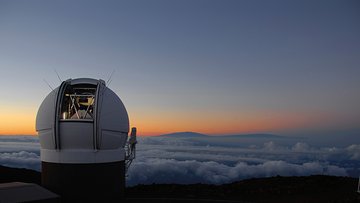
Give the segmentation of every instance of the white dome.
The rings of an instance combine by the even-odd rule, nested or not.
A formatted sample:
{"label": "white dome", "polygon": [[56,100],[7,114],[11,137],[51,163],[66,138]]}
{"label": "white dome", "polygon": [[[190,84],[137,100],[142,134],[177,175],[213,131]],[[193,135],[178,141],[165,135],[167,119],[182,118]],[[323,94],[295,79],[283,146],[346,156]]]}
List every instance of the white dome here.
{"label": "white dome", "polygon": [[104,81],[87,78],[82,78],[78,79],[70,79],[63,82],[60,86],[49,93],[40,106],[36,119],[36,129],[39,135],[41,150],[41,161],[60,163],[96,163],[117,161],[124,160],[125,156],[124,148],[129,130],[129,121],[127,112],[121,100],[113,91],[106,87]]}

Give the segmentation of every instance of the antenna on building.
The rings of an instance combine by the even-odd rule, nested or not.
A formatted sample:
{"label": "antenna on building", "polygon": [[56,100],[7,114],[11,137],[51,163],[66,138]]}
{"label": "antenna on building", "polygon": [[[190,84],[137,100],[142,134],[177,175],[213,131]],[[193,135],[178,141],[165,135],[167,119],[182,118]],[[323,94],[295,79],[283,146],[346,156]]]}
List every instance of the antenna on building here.
{"label": "antenna on building", "polygon": [[110,76],[106,82],[106,85],[109,87],[110,84],[112,80],[111,80],[114,73],[115,73],[115,68],[110,75]]}
{"label": "antenna on building", "polygon": [[43,80],[49,87],[52,91],[54,90],[48,82],[44,79]]}
{"label": "antenna on building", "polygon": [[55,68],[54,70],[61,84],[62,80],[59,75],[57,71],[56,70]]}

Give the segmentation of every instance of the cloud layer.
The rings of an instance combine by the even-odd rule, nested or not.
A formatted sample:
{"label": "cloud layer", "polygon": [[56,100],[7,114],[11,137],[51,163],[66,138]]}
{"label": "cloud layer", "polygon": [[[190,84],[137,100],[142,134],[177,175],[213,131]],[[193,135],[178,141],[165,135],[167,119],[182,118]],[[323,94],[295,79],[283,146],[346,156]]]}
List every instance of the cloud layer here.
{"label": "cloud layer", "polygon": [[293,164],[282,161],[269,161],[259,164],[252,165],[244,162],[240,162],[233,166],[230,166],[213,161],[199,162],[201,161],[192,160],[180,161],[172,159],[148,159],[143,161],[135,162],[128,174],[128,185],[160,183],[179,183],[183,184],[196,183],[207,183],[216,184],[229,183],[238,180],[257,177],[269,177],[278,175],[285,176],[304,176],[316,174],[321,174],[342,176],[346,176],[347,174],[345,169],[334,165],[322,164],[318,162],[311,162],[300,164]]}
{"label": "cloud layer", "polygon": [[359,167],[359,161],[360,145],[352,145],[346,148],[316,148],[304,142],[297,142],[291,145],[280,145],[272,141],[267,141],[261,144],[244,147],[224,147],[224,142],[220,143],[218,147],[214,141],[205,142],[202,140],[200,145],[199,139],[195,139],[193,143],[191,139],[152,137],[139,139],[138,154],[137,158],[133,163],[128,173],[128,185],[160,183],[180,183],[184,184],[193,183],[206,183],[217,184],[228,183],[242,179],[258,177],[283,176],[302,176],[320,174],[328,175],[345,176],[349,175],[348,170],[353,170]]}
{"label": "cloud layer", "polygon": [[32,152],[20,151],[21,152],[0,153],[0,165],[11,167],[22,168],[26,168],[35,170],[40,171],[40,158],[38,154]]}
{"label": "cloud layer", "polygon": [[22,168],[26,168],[35,170],[40,171],[40,148],[38,138],[33,136],[0,136],[0,165],[11,167]]}
{"label": "cloud layer", "polygon": [[[354,144],[344,148],[328,147],[319,148],[302,141],[286,144],[268,140],[250,145],[238,147],[228,146],[224,140],[218,144],[213,140],[198,140],[190,138],[185,139],[175,138],[152,137],[148,138],[140,138],[137,148],[137,156],[130,168],[128,172],[127,185],[162,183],[179,183],[183,184],[194,183],[206,183],[217,184],[228,183],[242,179],[258,177],[267,177],[279,175],[284,176],[299,176],[321,174],[341,176],[354,175],[358,176],[360,165],[360,145]],[[40,171],[40,161],[39,144],[36,137],[0,137],[0,164],[5,166],[34,169]]]}

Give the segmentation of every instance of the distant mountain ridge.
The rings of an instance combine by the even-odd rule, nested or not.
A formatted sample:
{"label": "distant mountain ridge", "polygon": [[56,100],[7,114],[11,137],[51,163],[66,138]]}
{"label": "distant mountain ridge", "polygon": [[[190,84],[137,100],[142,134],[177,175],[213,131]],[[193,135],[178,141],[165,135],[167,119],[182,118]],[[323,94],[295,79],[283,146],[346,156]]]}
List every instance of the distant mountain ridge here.
{"label": "distant mountain ridge", "polygon": [[177,132],[173,133],[160,135],[160,137],[169,137],[186,138],[203,137],[209,137],[209,136],[204,134],[193,132]]}
{"label": "distant mountain ridge", "polygon": [[277,135],[273,134],[261,133],[256,133],[252,134],[245,134],[229,135],[224,135],[221,137],[230,137],[247,138],[287,138],[284,136]]}
{"label": "distant mountain ridge", "polygon": [[194,132],[188,131],[190,132],[178,132],[160,135],[158,136],[161,137],[166,137],[185,138],[190,138],[209,137],[214,137],[233,138],[266,138],[270,139],[277,138],[289,138],[287,137],[273,134],[263,133],[245,134],[226,135],[216,135],[212,136],[195,132]]}

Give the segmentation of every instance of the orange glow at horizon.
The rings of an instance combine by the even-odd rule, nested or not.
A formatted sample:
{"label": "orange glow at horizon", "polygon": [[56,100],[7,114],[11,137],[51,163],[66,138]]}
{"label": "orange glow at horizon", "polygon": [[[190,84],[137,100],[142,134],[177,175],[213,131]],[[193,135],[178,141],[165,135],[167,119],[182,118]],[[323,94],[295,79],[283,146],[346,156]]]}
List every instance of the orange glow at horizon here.
{"label": "orange glow at horizon", "polygon": [[[160,112],[156,113],[150,112],[132,112],[130,127],[137,127],[138,131],[138,135],[146,136],[150,136],[183,131],[190,131],[213,135],[228,134],[250,133],[269,132],[273,132],[318,126],[330,122],[327,115],[315,114],[316,116],[303,113],[294,112],[290,113],[270,112],[255,112],[243,114],[238,112],[229,114],[229,112],[195,112],[191,113],[187,112]],[[0,135],[36,135],[35,126],[36,111],[30,108],[26,108],[14,110],[1,108],[0,121]]]}
{"label": "orange glow at horizon", "polygon": [[35,126],[35,121],[36,115],[34,111],[34,110],[27,108],[16,108],[18,109],[2,108],[0,107],[1,114],[0,115],[0,135],[36,135]]}
{"label": "orange glow at horizon", "polygon": [[[172,114],[168,113],[161,114],[141,114],[130,122],[132,127],[138,127],[138,135],[149,136],[177,132],[190,131],[213,135],[250,133],[269,132],[292,130],[320,126],[324,126],[324,123],[328,123],[331,122],[326,115],[316,114],[318,115],[309,115],[298,113],[288,113],[264,112],[262,113],[255,113],[251,115],[244,115],[240,116],[234,115],[230,115],[225,113],[219,114],[219,113],[211,115],[210,113],[189,115],[186,113],[176,113]],[[146,116],[147,115],[151,115],[151,118]]]}

